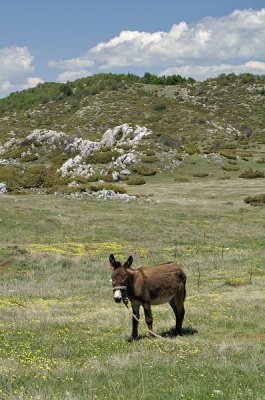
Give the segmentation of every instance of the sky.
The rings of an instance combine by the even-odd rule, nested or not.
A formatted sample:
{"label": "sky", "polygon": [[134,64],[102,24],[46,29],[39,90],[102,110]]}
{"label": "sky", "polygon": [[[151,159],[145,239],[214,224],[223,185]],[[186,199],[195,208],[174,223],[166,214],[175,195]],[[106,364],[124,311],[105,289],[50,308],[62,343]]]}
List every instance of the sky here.
{"label": "sky", "polygon": [[169,75],[176,74],[201,80],[224,73],[244,73],[265,74],[265,0],[37,0],[0,0],[0,97],[4,97],[12,92],[32,87],[42,82],[66,82],[98,73],[134,73],[142,76],[146,71],[160,75]]}

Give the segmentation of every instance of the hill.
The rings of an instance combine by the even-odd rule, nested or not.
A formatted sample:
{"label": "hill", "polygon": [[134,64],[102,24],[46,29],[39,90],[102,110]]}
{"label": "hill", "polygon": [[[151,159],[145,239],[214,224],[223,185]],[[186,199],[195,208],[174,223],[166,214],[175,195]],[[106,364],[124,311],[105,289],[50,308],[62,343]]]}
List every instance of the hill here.
{"label": "hill", "polygon": [[[110,188],[117,192],[125,192],[127,187],[123,183],[142,184],[149,179],[142,176],[153,176],[157,173],[165,171],[178,171],[180,165],[189,175],[206,173],[214,169],[216,174],[223,175],[224,171],[230,174],[243,173],[247,170],[264,170],[265,115],[264,110],[265,88],[265,77],[248,74],[234,75],[222,75],[215,79],[199,82],[177,76],[162,78],[147,73],[141,78],[131,74],[123,75],[101,74],[64,84],[56,83],[43,83],[35,88],[12,94],[0,101],[0,182],[4,183],[9,192],[23,193],[33,188],[44,188],[49,192],[61,191],[65,193],[76,191],[75,187],[82,191],[100,190],[104,188]],[[111,130],[116,139],[111,142],[104,140],[104,135]],[[134,140],[138,128],[147,132],[138,140]],[[82,151],[82,146],[85,146],[91,150]],[[128,159],[121,163],[121,156]],[[117,186],[109,185],[113,182],[118,182]],[[207,158],[207,166],[203,165]],[[196,168],[191,166],[197,163]],[[216,165],[220,167],[217,172]]]}

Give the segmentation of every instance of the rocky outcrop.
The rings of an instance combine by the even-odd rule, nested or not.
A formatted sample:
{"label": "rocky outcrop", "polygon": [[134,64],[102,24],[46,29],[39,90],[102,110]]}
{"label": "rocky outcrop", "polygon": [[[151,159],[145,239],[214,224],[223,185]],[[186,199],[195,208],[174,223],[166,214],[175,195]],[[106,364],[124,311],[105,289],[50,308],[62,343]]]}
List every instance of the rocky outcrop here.
{"label": "rocky outcrop", "polygon": [[88,177],[94,174],[94,171],[91,165],[87,164],[86,163],[82,161],[82,157],[78,154],[76,157],[68,159],[59,169],[58,171],[62,173],[60,174],[64,177],[71,175],[82,175],[80,176]]}

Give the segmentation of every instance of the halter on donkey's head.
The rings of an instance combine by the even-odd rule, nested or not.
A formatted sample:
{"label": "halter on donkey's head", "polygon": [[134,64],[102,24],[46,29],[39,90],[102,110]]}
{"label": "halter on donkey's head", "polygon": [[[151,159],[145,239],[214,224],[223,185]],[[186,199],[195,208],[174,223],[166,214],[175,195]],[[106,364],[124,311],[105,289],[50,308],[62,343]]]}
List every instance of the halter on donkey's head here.
{"label": "halter on donkey's head", "polygon": [[124,280],[125,271],[123,270],[129,269],[133,261],[133,257],[131,255],[128,259],[123,265],[118,261],[116,261],[114,256],[112,253],[109,258],[110,263],[113,269],[113,274],[112,276],[113,284],[114,300],[119,303],[122,299],[124,303],[127,307],[128,302],[127,291],[127,285],[122,283],[126,283],[126,279]]}

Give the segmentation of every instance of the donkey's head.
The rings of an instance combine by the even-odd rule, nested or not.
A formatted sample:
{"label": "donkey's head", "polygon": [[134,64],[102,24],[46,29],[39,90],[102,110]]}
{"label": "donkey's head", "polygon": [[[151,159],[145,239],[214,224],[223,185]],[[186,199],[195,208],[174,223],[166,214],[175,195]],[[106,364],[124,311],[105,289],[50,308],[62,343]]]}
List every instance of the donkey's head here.
{"label": "donkey's head", "polygon": [[124,301],[127,297],[126,292],[127,294],[127,289],[129,276],[128,269],[130,268],[133,261],[133,257],[131,255],[128,259],[123,265],[118,261],[116,261],[114,256],[112,253],[109,258],[110,263],[113,269],[112,278],[112,282],[115,302],[119,303],[123,298]]}

